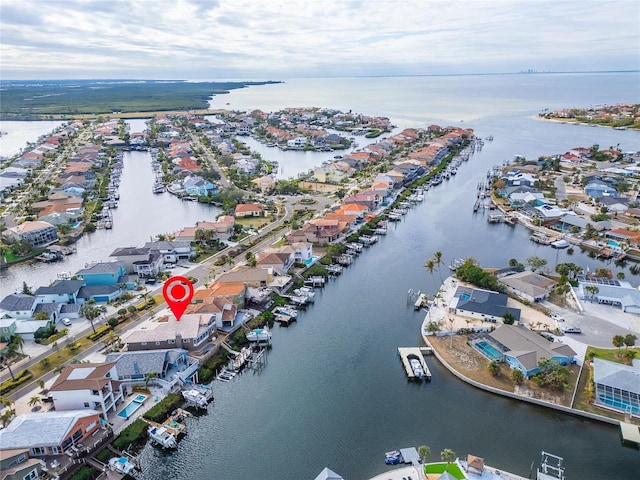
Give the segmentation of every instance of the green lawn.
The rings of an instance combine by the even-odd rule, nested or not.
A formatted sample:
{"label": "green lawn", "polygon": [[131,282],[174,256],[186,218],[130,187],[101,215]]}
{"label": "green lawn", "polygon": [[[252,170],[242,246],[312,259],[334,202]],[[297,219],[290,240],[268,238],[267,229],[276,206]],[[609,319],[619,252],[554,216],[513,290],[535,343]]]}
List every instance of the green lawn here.
{"label": "green lawn", "polygon": [[429,463],[424,466],[424,472],[427,474],[433,474],[437,473],[441,474],[446,471],[457,479],[461,480],[465,478],[464,473],[460,469],[457,464],[453,463],[448,463],[442,462],[440,463]]}

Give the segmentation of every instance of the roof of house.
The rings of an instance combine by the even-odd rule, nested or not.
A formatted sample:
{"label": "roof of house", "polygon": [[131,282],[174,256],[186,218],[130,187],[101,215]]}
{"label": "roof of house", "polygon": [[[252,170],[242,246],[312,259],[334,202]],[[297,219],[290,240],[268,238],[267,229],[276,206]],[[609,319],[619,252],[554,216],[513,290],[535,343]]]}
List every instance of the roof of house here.
{"label": "roof of house", "polygon": [[465,287],[458,287],[458,288],[451,303],[451,307],[476,313],[498,317],[502,317],[507,312],[511,313],[516,321],[520,321],[520,309],[506,306],[508,297],[504,294],[480,289]]}
{"label": "roof of house", "polygon": [[261,212],[263,209],[261,205],[255,203],[251,203],[249,204],[238,204],[236,207],[235,212],[237,213],[241,213],[259,211]]}
{"label": "roof of house", "polygon": [[53,283],[52,285],[39,287],[36,291],[36,295],[59,294],[70,294],[77,293],[84,284],[86,282],[83,280],[60,280]]}
{"label": "roof of house", "polygon": [[117,373],[119,378],[129,377],[136,375],[143,375],[150,372],[154,372],[159,373],[164,372],[166,365],[174,362],[176,358],[187,353],[185,349],[161,349],[157,350],[149,350],[126,352],[117,352],[108,354],[105,358],[106,361],[115,363]]}
{"label": "roof of house", "polygon": [[31,310],[33,304],[35,300],[35,296],[24,294],[10,294],[3,298],[0,302],[0,309],[7,311],[24,311]]}
{"label": "roof of house", "polygon": [[517,358],[526,370],[531,370],[537,367],[539,362],[543,359],[550,359],[556,356],[565,357],[572,357],[577,354],[569,345],[551,342],[537,333],[530,330],[522,326],[506,325],[502,325],[489,334],[492,338],[500,343],[509,350],[505,354]]}
{"label": "roof of house", "polygon": [[126,343],[138,343],[164,341],[175,338],[178,334],[184,339],[190,339],[197,338],[200,330],[200,326],[209,322],[211,315],[191,314],[184,314],[178,322],[174,316],[168,316],[160,318],[154,323],[144,325],[144,328],[140,328],[132,331],[122,339]]}
{"label": "roof of house", "polygon": [[325,467],[320,474],[316,477],[315,476],[315,480],[344,480],[343,477],[334,472],[330,469],[327,467]]}
{"label": "roof of house", "polygon": [[105,295],[111,295],[115,293],[120,290],[120,287],[116,285],[94,285],[90,286],[84,286],[79,289],[77,297],[80,298],[88,299],[94,296]]}
{"label": "roof of house", "polygon": [[149,248],[129,247],[121,247],[113,251],[110,255],[111,257],[130,256],[146,256],[149,252]]}
{"label": "roof of house", "polygon": [[17,448],[29,448],[54,445],[60,445],[70,433],[80,419],[100,415],[99,411],[83,409],[84,410],[56,411],[50,411],[19,415],[4,429],[0,430],[0,449],[4,450],[4,447]]}
{"label": "roof of house", "polygon": [[27,233],[50,228],[55,228],[52,224],[42,221],[26,221],[21,224],[14,227],[9,228],[9,230],[17,234],[21,235]]}
{"label": "roof of house", "polygon": [[98,390],[111,381],[106,375],[115,364],[111,362],[103,363],[87,363],[67,364],[64,368],[49,390],[54,391],[85,390]]}
{"label": "roof of house", "polygon": [[537,273],[529,271],[524,271],[501,278],[500,282],[514,289],[529,295],[534,298],[546,295],[548,292],[550,287],[558,283],[557,282]]}
{"label": "roof of house", "polygon": [[593,358],[594,376],[594,383],[600,384],[630,392],[640,395],[640,363],[636,362],[631,366],[605,360]]}
{"label": "roof of house", "polygon": [[80,276],[89,274],[90,275],[95,274],[114,273],[118,273],[124,266],[122,262],[114,261],[110,262],[98,262],[93,264],[86,268],[80,270],[75,273]]}

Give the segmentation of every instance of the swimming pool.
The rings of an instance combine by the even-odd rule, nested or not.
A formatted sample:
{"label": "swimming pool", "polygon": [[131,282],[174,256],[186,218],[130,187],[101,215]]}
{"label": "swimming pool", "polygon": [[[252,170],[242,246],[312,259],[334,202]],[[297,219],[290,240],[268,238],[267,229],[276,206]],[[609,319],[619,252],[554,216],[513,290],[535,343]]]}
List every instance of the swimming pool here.
{"label": "swimming pool", "polygon": [[502,358],[503,354],[499,350],[489,343],[485,341],[481,341],[476,343],[475,342],[475,347],[484,355],[490,359],[495,360]]}
{"label": "swimming pool", "polygon": [[620,248],[620,243],[614,240],[608,240],[608,245],[616,248]]}
{"label": "swimming pool", "polygon": [[471,295],[467,293],[463,293],[458,297],[462,300],[469,300],[471,299]]}
{"label": "swimming pool", "polygon": [[135,398],[130,402],[117,414],[119,417],[127,419],[143,404],[147,396],[142,394],[137,394]]}
{"label": "swimming pool", "polygon": [[608,395],[601,394],[599,397],[599,402],[604,405],[622,412],[629,412],[635,415],[640,415],[640,406],[631,404],[630,402],[618,398],[614,398]]}

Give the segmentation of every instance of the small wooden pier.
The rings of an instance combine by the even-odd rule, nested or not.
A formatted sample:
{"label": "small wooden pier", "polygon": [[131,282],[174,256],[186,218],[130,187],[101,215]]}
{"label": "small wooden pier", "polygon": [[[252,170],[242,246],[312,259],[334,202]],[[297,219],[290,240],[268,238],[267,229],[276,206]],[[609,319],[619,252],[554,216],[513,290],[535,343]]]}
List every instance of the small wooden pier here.
{"label": "small wooden pier", "polygon": [[[422,351],[420,347],[398,347],[398,352],[408,378],[411,380],[420,380],[425,379],[429,382],[431,379],[431,373],[423,355]],[[424,374],[423,378],[416,376],[411,366],[410,361],[412,359],[417,359],[421,364]]]}
{"label": "small wooden pier", "polygon": [[185,417],[191,415],[188,411],[178,408],[175,414],[171,416],[161,424],[141,417],[145,422],[152,426],[159,427],[164,427],[167,431],[169,433],[175,436],[176,438],[180,435],[186,433],[186,427],[184,423],[181,423]]}

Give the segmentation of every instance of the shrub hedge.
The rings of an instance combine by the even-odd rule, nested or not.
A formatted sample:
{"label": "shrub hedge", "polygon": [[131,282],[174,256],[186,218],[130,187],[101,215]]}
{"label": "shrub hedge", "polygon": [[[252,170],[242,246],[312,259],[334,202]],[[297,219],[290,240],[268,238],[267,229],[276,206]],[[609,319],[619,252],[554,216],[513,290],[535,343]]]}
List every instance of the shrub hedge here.
{"label": "shrub hedge", "polygon": [[114,447],[119,450],[124,450],[133,445],[133,446],[144,443],[146,440],[148,435],[147,430],[148,424],[141,419],[137,419],[124,429],[120,434],[113,442]]}
{"label": "shrub hedge", "polygon": [[13,390],[23,384],[29,381],[33,376],[29,370],[25,370],[15,375],[14,374],[15,379],[9,379],[5,381],[0,384],[0,395],[3,395],[8,392]]}
{"label": "shrub hedge", "polygon": [[161,423],[167,419],[173,411],[181,406],[183,402],[182,396],[174,393],[170,393],[163,399],[146,412],[143,416],[147,419],[159,423]]}

